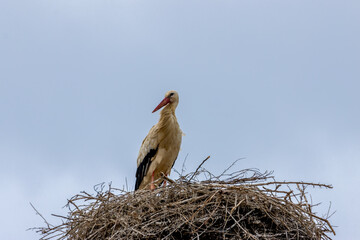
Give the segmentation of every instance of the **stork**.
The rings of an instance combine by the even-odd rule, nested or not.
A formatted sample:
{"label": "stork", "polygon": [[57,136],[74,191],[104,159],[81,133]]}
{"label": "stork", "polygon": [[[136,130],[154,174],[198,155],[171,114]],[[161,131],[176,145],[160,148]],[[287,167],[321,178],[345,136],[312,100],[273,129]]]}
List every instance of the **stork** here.
{"label": "stork", "polygon": [[179,96],[177,92],[173,90],[166,92],[165,97],[153,111],[153,113],[164,107],[161,111],[159,122],[151,128],[148,134],[143,141],[137,159],[137,166],[135,190],[150,188],[151,190],[155,189],[155,185],[159,186],[162,183],[153,183],[157,180],[162,177],[160,173],[164,173],[166,176],[170,174],[171,169],[174,164],[179,152],[182,138],[182,132],[177,121],[175,113],[176,108],[179,102]]}

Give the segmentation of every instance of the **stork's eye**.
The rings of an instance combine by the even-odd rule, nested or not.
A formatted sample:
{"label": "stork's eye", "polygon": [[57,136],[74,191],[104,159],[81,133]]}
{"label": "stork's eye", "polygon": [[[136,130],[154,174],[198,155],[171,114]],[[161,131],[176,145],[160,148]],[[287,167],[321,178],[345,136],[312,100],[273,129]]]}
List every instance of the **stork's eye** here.
{"label": "stork's eye", "polygon": [[170,97],[174,95],[174,93],[170,93],[169,97],[170,95]]}

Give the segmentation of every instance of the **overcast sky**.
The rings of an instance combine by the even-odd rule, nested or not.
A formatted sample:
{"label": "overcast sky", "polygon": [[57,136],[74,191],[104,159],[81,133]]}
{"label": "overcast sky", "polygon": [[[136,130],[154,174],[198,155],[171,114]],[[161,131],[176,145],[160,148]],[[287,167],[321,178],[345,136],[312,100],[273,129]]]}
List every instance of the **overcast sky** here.
{"label": "overcast sky", "polygon": [[174,89],[181,95],[176,116],[185,135],[175,168],[179,170],[187,154],[187,170],[192,171],[207,155],[212,156],[205,166],[210,171],[219,172],[238,158],[246,157],[234,169],[254,167],[262,171],[273,170],[277,180],[300,180],[326,183],[334,186],[333,190],[318,189],[312,192],[314,202],[322,202],[322,207],[318,208],[320,216],[324,215],[330,202],[336,212],[330,220],[336,227],[337,236],[333,239],[354,239],[360,229],[358,204],[352,202],[359,200],[360,166],[360,2],[356,0],[297,0],[174,1],[70,0],[13,0],[0,2],[0,213],[0,236],[6,240],[38,239],[39,235],[25,229],[44,225],[42,219],[30,208],[29,201],[52,223],[60,222],[50,214],[66,214],[65,204],[67,199],[83,190],[92,192],[93,186],[102,182],[112,182],[113,186],[122,187],[127,183],[132,191],[135,181],[136,159],[142,140],[159,118],[158,113],[150,113],[162,99],[167,90]]}

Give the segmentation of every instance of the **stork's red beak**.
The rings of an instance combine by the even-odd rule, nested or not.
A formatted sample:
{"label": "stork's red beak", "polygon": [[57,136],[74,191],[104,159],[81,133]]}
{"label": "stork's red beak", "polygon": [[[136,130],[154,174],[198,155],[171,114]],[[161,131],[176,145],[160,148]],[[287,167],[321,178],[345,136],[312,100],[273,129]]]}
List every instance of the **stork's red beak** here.
{"label": "stork's red beak", "polygon": [[151,112],[153,113],[157,111],[166,105],[170,102],[170,98],[166,97],[159,103],[159,105]]}

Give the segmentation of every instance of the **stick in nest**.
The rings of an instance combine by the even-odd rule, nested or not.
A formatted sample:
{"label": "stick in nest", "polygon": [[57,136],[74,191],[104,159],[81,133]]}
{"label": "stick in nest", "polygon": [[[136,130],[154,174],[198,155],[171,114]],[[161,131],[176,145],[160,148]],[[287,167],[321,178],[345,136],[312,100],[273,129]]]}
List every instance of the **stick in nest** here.
{"label": "stick in nest", "polygon": [[203,164],[211,157],[209,156],[205,158],[202,162],[197,168],[188,181],[190,182],[193,178],[196,174],[197,176],[198,171]]}

